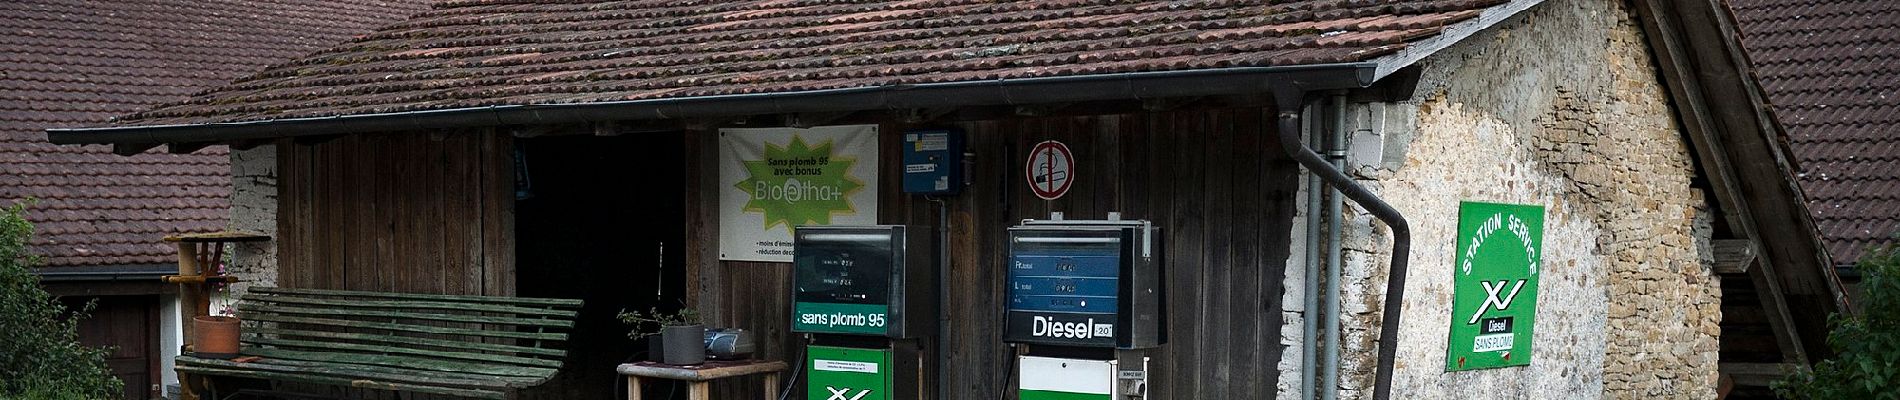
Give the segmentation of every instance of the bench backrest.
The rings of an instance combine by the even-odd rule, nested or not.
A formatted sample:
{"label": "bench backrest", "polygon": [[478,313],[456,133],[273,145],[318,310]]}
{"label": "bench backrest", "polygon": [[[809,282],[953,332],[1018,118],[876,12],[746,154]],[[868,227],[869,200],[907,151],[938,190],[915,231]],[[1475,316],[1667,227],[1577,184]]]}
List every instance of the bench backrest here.
{"label": "bench backrest", "polygon": [[542,383],[559,371],[566,352],[561,344],[566,341],[582,302],[574,299],[559,299],[426,294],[255,287],[235,306],[247,324],[242,340],[245,354],[315,364],[355,364],[367,369],[413,370],[482,375],[517,387]]}

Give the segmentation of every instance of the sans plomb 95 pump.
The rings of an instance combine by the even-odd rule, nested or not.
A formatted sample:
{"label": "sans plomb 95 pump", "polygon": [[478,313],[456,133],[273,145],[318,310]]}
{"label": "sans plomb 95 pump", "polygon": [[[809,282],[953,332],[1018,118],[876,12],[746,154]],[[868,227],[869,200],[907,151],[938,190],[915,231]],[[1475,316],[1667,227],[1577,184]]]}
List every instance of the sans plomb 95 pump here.
{"label": "sans plomb 95 pump", "polygon": [[936,332],[936,261],[930,229],[892,225],[870,226],[809,226],[795,228],[792,331],[810,335],[804,363],[808,399],[893,400],[915,400],[923,397],[920,378],[923,362],[922,343]]}

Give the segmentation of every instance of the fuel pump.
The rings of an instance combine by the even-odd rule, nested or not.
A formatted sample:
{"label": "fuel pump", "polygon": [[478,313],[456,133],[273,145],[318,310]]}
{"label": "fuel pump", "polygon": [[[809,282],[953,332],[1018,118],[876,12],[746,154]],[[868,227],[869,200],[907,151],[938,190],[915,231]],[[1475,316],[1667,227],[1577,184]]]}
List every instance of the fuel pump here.
{"label": "fuel pump", "polygon": [[883,225],[875,226],[823,226],[797,227],[794,233],[794,259],[792,331],[808,334],[805,364],[808,400],[915,400],[923,398],[923,343],[936,332],[937,319],[934,311],[936,262],[930,228]]}
{"label": "fuel pump", "polygon": [[1063,220],[1058,212],[1049,220],[1027,220],[1009,230],[1008,291],[1004,340],[1027,347],[1017,358],[1020,400],[1067,399],[1133,400],[1147,398],[1148,350],[1166,342],[1163,244],[1160,229],[1143,220],[1120,220],[1118,213],[1110,213],[1109,220]]}

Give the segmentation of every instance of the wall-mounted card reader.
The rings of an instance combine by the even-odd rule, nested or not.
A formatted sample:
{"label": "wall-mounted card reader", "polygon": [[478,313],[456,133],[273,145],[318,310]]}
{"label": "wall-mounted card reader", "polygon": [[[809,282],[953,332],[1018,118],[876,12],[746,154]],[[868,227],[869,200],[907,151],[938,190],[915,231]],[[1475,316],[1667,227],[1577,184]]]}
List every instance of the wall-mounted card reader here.
{"label": "wall-mounted card reader", "polygon": [[1030,221],[1010,229],[1006,341],[1036,344],[1084,347],[1149,348],[1165,343],[1163,264],[1159,230],[1145,221]]}
{"label": "wall-mounted card reader", "polygon": [[843,334],[908,338],[933,335],[937,327],[933,305],[937,297],[933,281],[936,275],[931,228],[880,225],[876,226],[812,226],[795,228],[795,245],[792,331],[807,333]]}
{"label": "wall-mounted card reader", "polygon": [[964,184],[964,156],[963,133],[957,130],[935,129],[910,131],[904,133],[905,141],[902,149],[903,173],[903,191],[907,193],[939,195],[957,194]]}

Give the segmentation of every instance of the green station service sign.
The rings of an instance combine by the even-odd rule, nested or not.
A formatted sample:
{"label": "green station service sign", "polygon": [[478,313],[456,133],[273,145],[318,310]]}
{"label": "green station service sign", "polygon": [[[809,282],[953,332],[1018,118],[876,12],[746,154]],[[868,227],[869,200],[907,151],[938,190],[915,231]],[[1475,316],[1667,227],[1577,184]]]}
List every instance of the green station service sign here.
{"label": "green station service sign", "polygon": [[1454,270],[1454,295],[1446,362],[1446,371],[1457,371],[1530,365],[1531,361],[1538,286],[1538,273],[1542,258],[1543,206],[1469,202],[1462,202],[1460,207]]}
{"label": "green station service sign", "polygon": [[890,372],[892,353],[888,350],[822,346],[807,346],[807,400],[890,400]]}

